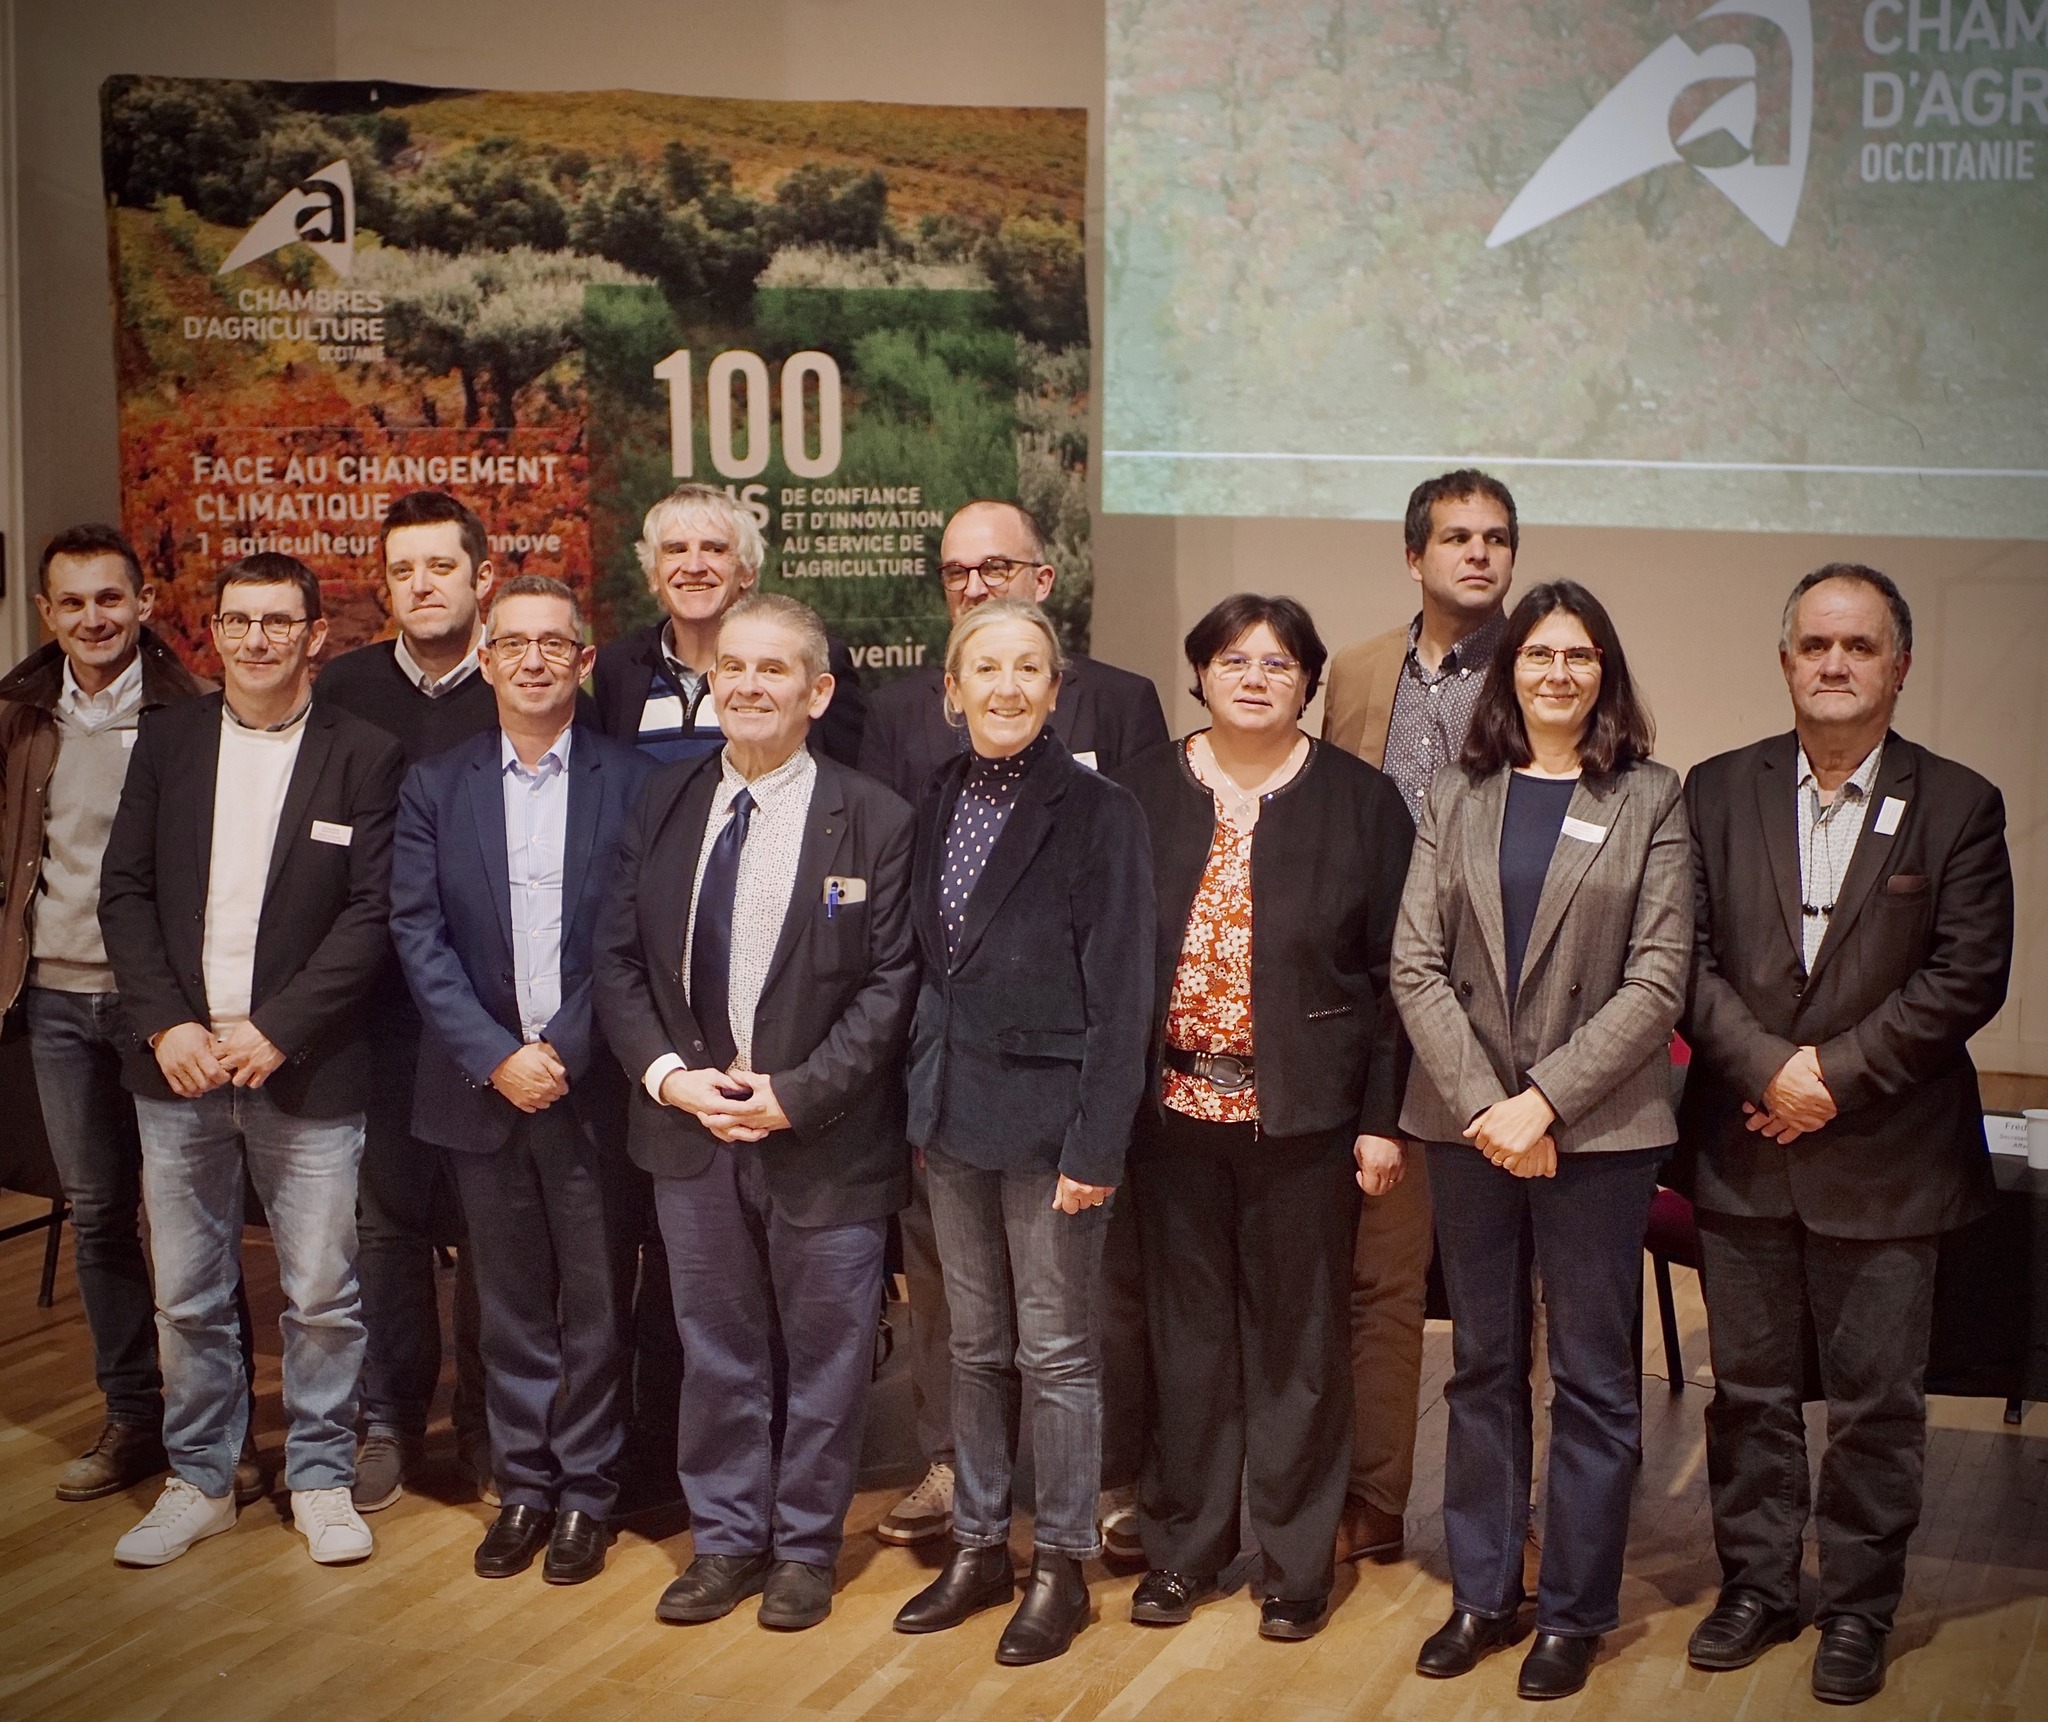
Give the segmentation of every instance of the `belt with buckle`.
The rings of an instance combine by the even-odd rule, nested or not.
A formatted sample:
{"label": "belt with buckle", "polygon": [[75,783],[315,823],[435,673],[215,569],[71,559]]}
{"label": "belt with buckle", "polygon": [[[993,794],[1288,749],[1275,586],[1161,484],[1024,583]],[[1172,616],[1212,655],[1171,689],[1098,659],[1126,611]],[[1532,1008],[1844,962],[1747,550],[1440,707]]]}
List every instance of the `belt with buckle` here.
{"label": "belt with buckle", "polygon": [[1254,1079],[1254,1059],[1245,1056],[1196,1052],[1168,1046],[1163,1054],[1166,1065],[1174,1070],[1203,1079],[1220,1093],[1234,1093],[1251,1086]]}

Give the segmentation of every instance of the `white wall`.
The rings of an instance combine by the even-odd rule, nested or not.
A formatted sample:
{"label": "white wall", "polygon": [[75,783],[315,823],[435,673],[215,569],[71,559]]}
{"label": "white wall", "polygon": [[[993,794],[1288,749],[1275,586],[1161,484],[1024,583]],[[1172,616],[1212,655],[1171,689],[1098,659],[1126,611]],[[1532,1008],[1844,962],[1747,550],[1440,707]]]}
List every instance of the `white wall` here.
{"label": "white wall", "polygon": [[[97,154],[96,84],[108,72],[360,78],[534,89],[629,87],[705,95],[1078,106],[1091,110],[1089,231],[1101,233],[1102,0],[696,0],[297,0],[68,0],[20,6],[11,102],[20,144],[24,551],[67,520],[111,516],[117,504],[111,342]],[[1900,715],[1901,730],[1989,774],[2006,793],[2022,910],[2012,1000],[1976,1049],[1986,1069],[2048,1071],[2048,544],[1546,529],[1533,523],[1524,537],[1523,579],[1570,572],[1609,601],[1661,722],[1661,755],[1679,767],[1786,725],[1789,714],[1773,657],[1779,604],[1793,579],[1821,561],[1848,555],[1894,572],[1914,604],[1920,649]],[[1178,637],[1208,603],[1234,589],[1288,589],[1311,604],[1333,645],[1405,620],[1413,608],[1394,526],[1374,523],[1097,518],[1096,651],[1179,690]],[[1192,726],[1198,708],[1176,693],[1173,717]]]}

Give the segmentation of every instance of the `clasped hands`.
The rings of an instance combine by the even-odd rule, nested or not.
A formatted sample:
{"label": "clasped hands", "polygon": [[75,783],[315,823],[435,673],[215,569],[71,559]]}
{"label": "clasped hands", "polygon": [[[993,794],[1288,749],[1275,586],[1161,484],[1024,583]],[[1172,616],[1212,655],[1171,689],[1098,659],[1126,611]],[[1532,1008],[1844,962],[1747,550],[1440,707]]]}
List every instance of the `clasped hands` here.
{"label": "clasped hands", "polygon": [[174,1093],[184,1098],[198,1098],[224,1084],[256,1089],[285,1062],[285,1054],[246,1019],[220,1035],[198,1022],[180,1023],[164,1031],[157,1038],[154,1051],[162,1074]]}
{"label": "clasped hands", "polygon": [[1762,1108],[1747,1101],[1742,1102],[1748,1131],[1761,1133],[1781,1145],[1788,1145],[1800,1135],[1820,1129],[1837,1115],[1837,1106],[1824,1080],[1815,1046],[1800,1046],[1764,1088]]}
{"label": "clasped hands", "polygon": [[774,1132],[792,1127],[775,1093],[771,1077],[760,1072],[711,1068],[683,1069],[670,1072],[660,1085],[661,1103],[693,1113],[719,1141],[761,1141]]}
{"label": "clasped hands", "polygon": [[544,1110],[569,1092],[568,1073],[555,1049],[545,1039],[521,1045],[492,1072],[490,1080],[493,1087],[521,1111],[530,1114]]}
{"label": "clasped hands", "polygon": [[1557,1115],[1541,1090],[1532,1085],[1516,1096],[1498,1101],[1483,1110],[1462,1133],[1496,1166],[1520,1178],[1555,1177],[1557,1168],[1556,1145],[1549,1131]]}

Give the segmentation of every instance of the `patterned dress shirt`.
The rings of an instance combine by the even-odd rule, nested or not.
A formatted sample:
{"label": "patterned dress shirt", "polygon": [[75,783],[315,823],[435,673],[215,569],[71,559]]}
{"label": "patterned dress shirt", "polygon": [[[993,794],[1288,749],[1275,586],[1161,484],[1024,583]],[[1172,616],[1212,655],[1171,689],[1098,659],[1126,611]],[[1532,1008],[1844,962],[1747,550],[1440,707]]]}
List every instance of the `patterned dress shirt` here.
{"label": "patterned dress shirt", "polygon": [[964,930],[970,898],[1017,797],[1025,775],[1049,742],[1043,731],[1032,743],[1015,755],[998,759],[977,757],[969,767],[948,828],[940,890],[942,918],[949,957],[955,954]]}
{"label": "patterned dress shirt", "polygon": [[1822,805],[1817,778],[1801,746],[1796,759],[1802,914],[1802,966],[1810,972],[1822,944],[1848,867],[1863,827],[1882,752],[1882,743],[1874,747],[1829,803]]}
{"label": "patterned dress shirt", "polygon": [[[728,987],[729,1026],[736,1052],[734,1068],[752,1070],[752,1038],[757,1007],[791,904],[817,772],[816,762],[807,747],[800,747],[789,761],[749,783],[733,766],[728,755],[721,759],[721,777],[708,817],[692,883],[682,973],[689,975],[698,895],[711,850],[741,789],[749,791],[755,803],[739,861],[734,900]],[[658,1097],[658,1078],[650,1085]]]}
{"label": "patterned dress shirt", "polygon": [[[1252,1058],[1255,1052],[1251,1006],[1253,915],[1251,888],[1251,851],[1256,822],[1238,823],[1220,796],[1215,798],[1216,832],[1189,915],[1166,1016],[1166,1044],[1181,1050]],[[1204,1078],[1165,1067],[1161,1074],[1163,1105],[1185,1116],[1216,1123],[1243,1123],[1259,1119],[1256,1082],[1226,1094]],[[1191,772],[1196,770],[1192,739],[1185,744]]]}
{"label": "patterned dress shirt", "polygon": [[1408,643],[1391,713],[1383,769],[1402,794],[1412,818],[1419,826],[1425,793],[1437,772],[1461,754],[1489,665],[1507,624],[1504,612],[1491,619],[1444,655],[1435,673],[1423,669],[1418,654],[1422,616],[1411,621]]}

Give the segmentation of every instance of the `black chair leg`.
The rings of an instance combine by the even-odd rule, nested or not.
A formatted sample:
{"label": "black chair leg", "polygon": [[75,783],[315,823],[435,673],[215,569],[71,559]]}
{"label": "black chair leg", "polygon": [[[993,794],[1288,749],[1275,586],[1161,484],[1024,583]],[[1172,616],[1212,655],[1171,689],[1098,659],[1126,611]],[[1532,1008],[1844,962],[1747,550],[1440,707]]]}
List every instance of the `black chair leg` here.
{"label": "black chair leg", "polygon": [[2023,1397],[2011,1396],[2006,1401],[2003,1416],[2003,1422],[2008,1425],[2018,1425],[2023,1421],[2026,1403]]}
{"label": "black chair leg", "polygon": [[1669,1264],[1664,1258],[1652,1255],[1652,1264],[1657,1293],[1669,1389],[1675,1395],[1683,1392],[1686,1378],[1680,1343]]}
{"label": "black chair leg", "polygon": [[36,1307],[47,1309],[53,1306],[55,1285],[61,1244],[61,1230],[68,1210],[66,1201],[61,1196],[53,1199],[47,1226],[46,1248]]}

